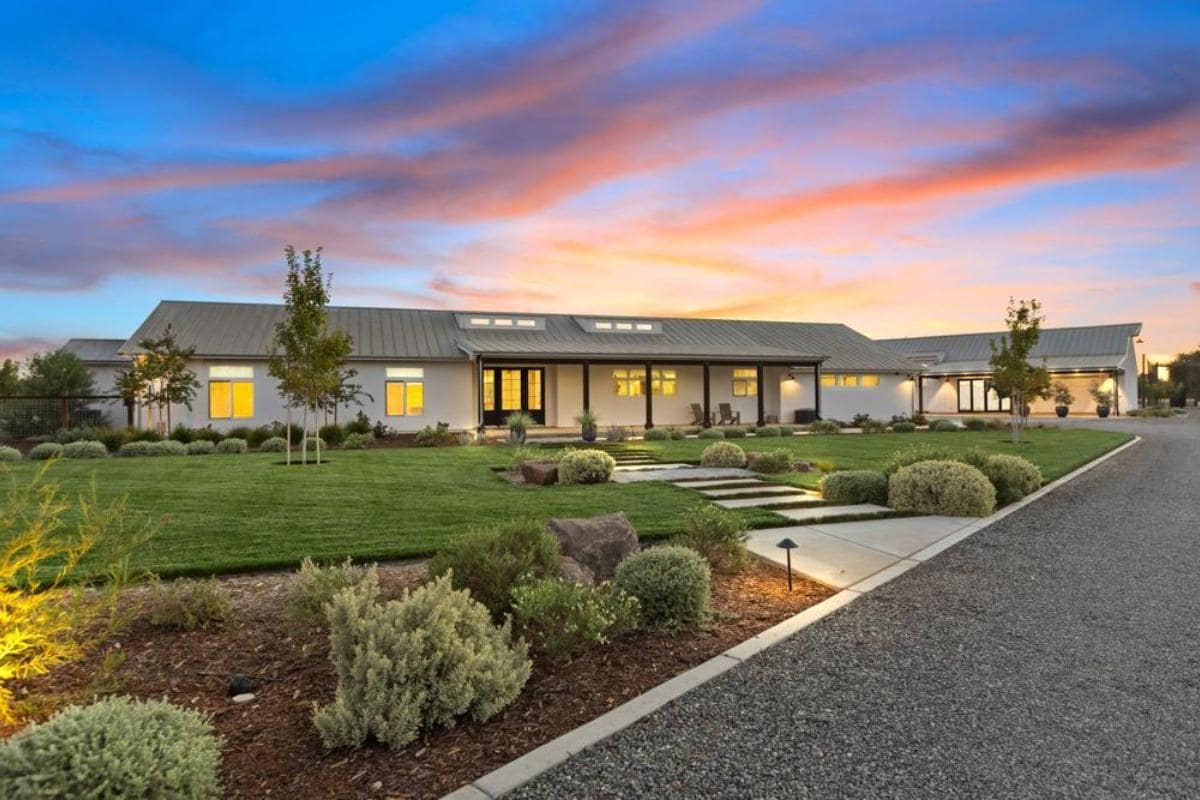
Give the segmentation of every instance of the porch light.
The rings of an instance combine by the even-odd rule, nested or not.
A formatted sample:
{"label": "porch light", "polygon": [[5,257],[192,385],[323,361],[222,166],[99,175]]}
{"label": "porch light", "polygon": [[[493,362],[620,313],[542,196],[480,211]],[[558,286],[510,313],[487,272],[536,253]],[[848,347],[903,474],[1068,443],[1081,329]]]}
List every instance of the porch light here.
{"label": "porch light", "polygon": [[791,550],[797,548],[798,544],[794,542],[791,538],[787,537],[778,542],[776,546],[785,550],[786,556],[788,592],[793,591],[793,581],[791,565]]}

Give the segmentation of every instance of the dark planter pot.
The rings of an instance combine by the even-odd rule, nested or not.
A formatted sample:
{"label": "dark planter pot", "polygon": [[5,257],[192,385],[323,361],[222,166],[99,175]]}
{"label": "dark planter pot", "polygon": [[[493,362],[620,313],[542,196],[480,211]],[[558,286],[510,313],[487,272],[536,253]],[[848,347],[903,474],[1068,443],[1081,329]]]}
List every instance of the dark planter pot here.
{"label": "dark planter pot", "polygon": [[596,440],[598,433],[598,427],[594,424],[581,426],[581,438],[586,442],[593,442]]}
{"label": "dark planter pot", "polygon": [[1107,418],[1110,413],[1110,408],[1107,406],[1101,406],[1097,407],[1097,417],[1103,418]]}
{"label": "dark planter pot", "polygon": [[512,429],[510,428],[508,436],[509,443],[518,445],[523,444],[526,440],[526,429]]}
{"label": "dark planter pot", "polygon": [[1065,418],[1068,417],[1069,407],[1060,405],[1055,407],[1056,414],[1060,418]]}

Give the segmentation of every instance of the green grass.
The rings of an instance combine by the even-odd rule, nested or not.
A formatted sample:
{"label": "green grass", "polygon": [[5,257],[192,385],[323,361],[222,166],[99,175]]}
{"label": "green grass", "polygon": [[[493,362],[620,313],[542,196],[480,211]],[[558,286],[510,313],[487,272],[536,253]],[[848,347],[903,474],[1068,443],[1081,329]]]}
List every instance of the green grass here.
{"label": "green grass", "polygon": [[[328,465],[284,468],[278,454],[63,461],[53,466],[49,475],[73,495],[85,492],[93,478],[102,501],[127,493],[131,509],[164,519],[160,535],[140,554],[140,564],[163,575],[226,572],[297,565],[304,555],[319,559],[386,559],[428,555],[453,536],[471,526],[516,517],[586,516],[623,510],[644,538],[662,538],[677,533],[681,512],[699,502],[696,492],[659,482],[589,486],[524,487],[511,485],[492,469],[509,461],[509,447],[430,448],[332,451]],[[1015,452],[1001,432],[962,433],[846,435],[738,440],[748,450],[788,447],[800,458],[828,460],[843,469],[877,467],[893,450],[922,442],[967,449],[976,445],[996,452]],[[1126,434],[1072,429],[1029,432],[1030,442],[1015,451],[1039,464],[1048,480],[1056,478],[1127,440]],[[697,460],[710,441],[684,440],[638,444],[663,459]],[[782,517],[760,509],[738,510],[752,528],[786,523]],[[776,477],[812,487],[821,475],[810,473]],[[24,463],[13,468],[18,477],[30,474],[38,465]]]}

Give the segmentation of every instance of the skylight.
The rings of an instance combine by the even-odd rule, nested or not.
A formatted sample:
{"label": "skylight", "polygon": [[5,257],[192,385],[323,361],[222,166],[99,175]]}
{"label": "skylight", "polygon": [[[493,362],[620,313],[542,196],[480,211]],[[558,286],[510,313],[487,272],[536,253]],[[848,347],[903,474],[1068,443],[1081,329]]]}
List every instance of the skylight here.
{"label": "skylight", "polygon": [[520,328],[526,330],[544,330],[545,322],[543,318],[521,316],[481,315],[459,315],[458,320],[460,327],[471,329],[505,329]]}
{"label": "skylight", "polygon": [[606,319],[600,318],[577,318],[578,322],[584,330],[591,332],[608,333],[643,333],[658,334],[662,332],[660,322],[648,320],[642,321]]}

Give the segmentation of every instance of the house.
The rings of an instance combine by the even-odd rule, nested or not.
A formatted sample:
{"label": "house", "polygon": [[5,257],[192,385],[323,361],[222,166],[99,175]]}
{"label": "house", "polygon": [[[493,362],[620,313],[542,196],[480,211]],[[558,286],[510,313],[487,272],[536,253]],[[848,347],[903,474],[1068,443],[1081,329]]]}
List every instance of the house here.
{"label": "house", "polygon": [[[1137,360],[1134,342],[1141,332],[1140,322],[1108,325],[1044,329],[1031,355],[1035,363],[1045,363],[1050,370],[1052,382],[1064,383],[1075,397],[1070,409],[1077,413],[1095,412],[1096,404],[1088,392],[1096,384],[1104,391],[1115,392],[1114,414],[1138,405]],[[922,366],[922,375],[917,384],[917,409],[927,413],[1007,412],[1010,408],[1010,399],[999,397],[991,387],[989,361],[991,354],[990,342],[1000,340],[1005,332],[992,332],[878,340]],[[1054,413],[1054,399],[1037,400],[1030,403],[1032,413]]]}
{"label": "house", "polygon": [[60,348],[78,357],[88,369],[93,381],[93,393],[97,396],[87,401],[84,408],[76,407],[69,412],[76,422],[86,421],[90,424],[102,424],[117,427],[133,424],[135,418],[130,407],[119,398],[115,383],[118,372],[127,368],[131,362],[131,357],[120,352],[126,340],[115,339],[71,338]]}
{"label": "house", "polygon": [[[540,425],[575,428],[574,417],[584,408],[596,412],[602,425],[636,426],[710,424],[723,403],[746,424],[810,419],[819,416],[848,419],[860,412],[883,418],[913,412],[915,363],[842,324],[557,314],[466,312],[421,309],[329,307],[329,324],[351,336],[355,346],[348,363],[366,395],[361,411],[399,431],[412,432],[441,421],[459,430],[502,425],[508,412],[527,411]],[[180,346],[196,348],[192,367],[202,385],[192,409],[172,408],[172,420],[193,426],[250,426],[284,420],[285,410],[265,360],[276,324],[285,317],[283,305],[163,301],[118,350],[124,356],[136,356],[141,339],[160,336],[170,325]],[[337,409],[342,422],[360,410],[354,405]]]}

